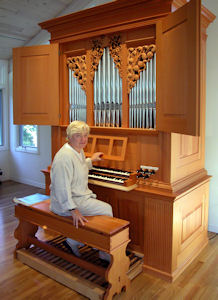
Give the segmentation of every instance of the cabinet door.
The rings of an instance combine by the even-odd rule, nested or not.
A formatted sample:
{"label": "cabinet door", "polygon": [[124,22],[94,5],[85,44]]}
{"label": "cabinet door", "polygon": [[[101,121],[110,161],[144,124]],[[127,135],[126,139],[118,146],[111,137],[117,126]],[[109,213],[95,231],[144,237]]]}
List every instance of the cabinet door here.
{"label": "cabinet door", "polygon": [[199,120],[200,100],[200,7],[200,0],[191,0],[191,1],[170,15],[158,22],[157,27],[157,129],[162,131],[179,133],[191,135],[199,135],[200,119]]}
{"label": "cabinet door", "polygon": [[58,51],[58,44],[52,44],[50,45],[36,46],[17,48],[13,49],[13,86],[14,120],[14,124],[25,124],[48,125],[59,125],[59,74]]}

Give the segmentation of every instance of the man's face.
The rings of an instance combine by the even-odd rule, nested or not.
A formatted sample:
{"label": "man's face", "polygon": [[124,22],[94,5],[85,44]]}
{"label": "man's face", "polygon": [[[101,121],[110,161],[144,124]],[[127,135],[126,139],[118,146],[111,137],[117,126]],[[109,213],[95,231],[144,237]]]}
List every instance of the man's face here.
{"label": "man's face", "polygon": [[88,140],[88,134],[81,133],[77,133],[73,135],[69,140],[70,143],[73,148],[80,152],[83,148],[84,149],[87,144]]}

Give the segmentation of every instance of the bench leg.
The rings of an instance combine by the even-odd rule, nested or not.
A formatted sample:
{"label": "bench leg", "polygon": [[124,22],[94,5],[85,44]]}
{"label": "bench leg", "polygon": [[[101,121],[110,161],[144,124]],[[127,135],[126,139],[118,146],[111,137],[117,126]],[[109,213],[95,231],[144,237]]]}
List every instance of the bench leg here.
{"label": "bench leg", "polygon": [[19,220],[19,224],[17,228],[15,229],[14,236],[18,241],[18,242],[16,245],[16,249],[26,248],[26,249],[30,247],[31,243],[28,241],[28,237],[31,236],[31,237],[35,237],[35,233],[37,232],[38,228],[38,226],[22,220]]}
{"label": "bench leg", "polygon": [[110,253],[111,255],[111,263],[109,266],[105,277],[109,284],[109,286],[104,296],[104,300],[110,300],[112,299],[114,294],[119,294],[122,290],[123,288],[127,289],[130,283],[130,281],[127,275],[127,273],[129,269],[130,260],[129,259],[126,255],[126,249],[128,242],[126,242],[118,248],[114,250]]}

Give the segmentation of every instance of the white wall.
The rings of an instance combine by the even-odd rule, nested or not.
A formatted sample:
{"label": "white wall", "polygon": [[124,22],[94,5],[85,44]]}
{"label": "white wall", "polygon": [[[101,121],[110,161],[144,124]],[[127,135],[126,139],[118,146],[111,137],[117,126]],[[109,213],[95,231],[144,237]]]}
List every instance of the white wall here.
{"label": "white wall", "polygon": [[4,175],[0,176],[0,181],[4,181],[9,179],[10,177],[10,168],[9,151],[7,150],[2,150],[4,151],[0,151],[0,169],[2,170],[3,174]]}
{"label": "white wall", "polygon": [[204,0],[203,3],[213,14],[217,16],[213,23],[210,24],[207,31],[208,35],[207,42],[207,66],[206,71],[207,75],[206,86],[206,149],[206,158],[205,162],[207,171],[209,175],[212,175],[210,186],[209,216],[209,230],[213,231],[218,233],[218,132],[217,128],[218,108],[218,34],[218,0]]}

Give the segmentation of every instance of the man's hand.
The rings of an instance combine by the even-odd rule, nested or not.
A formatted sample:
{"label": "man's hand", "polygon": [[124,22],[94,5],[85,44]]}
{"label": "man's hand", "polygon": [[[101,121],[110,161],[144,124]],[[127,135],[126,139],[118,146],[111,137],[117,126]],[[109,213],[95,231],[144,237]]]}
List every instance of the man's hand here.
{"label": "man's hand", "polygon": [[92,162],[99,161],[101,161],[104,154],[103,152],[97,152],[93,154],[91,158]]}
{"label": "man's hand", "polygon": [[78,209],[74,209],[76,210],[72,210],[71,212],[73,220],[74,225],[77,229],[78,228],[78,224],[81,223],[81,225],[85,226],[84,225],[86,224],[84,223],[89,221],[82,215]]}

